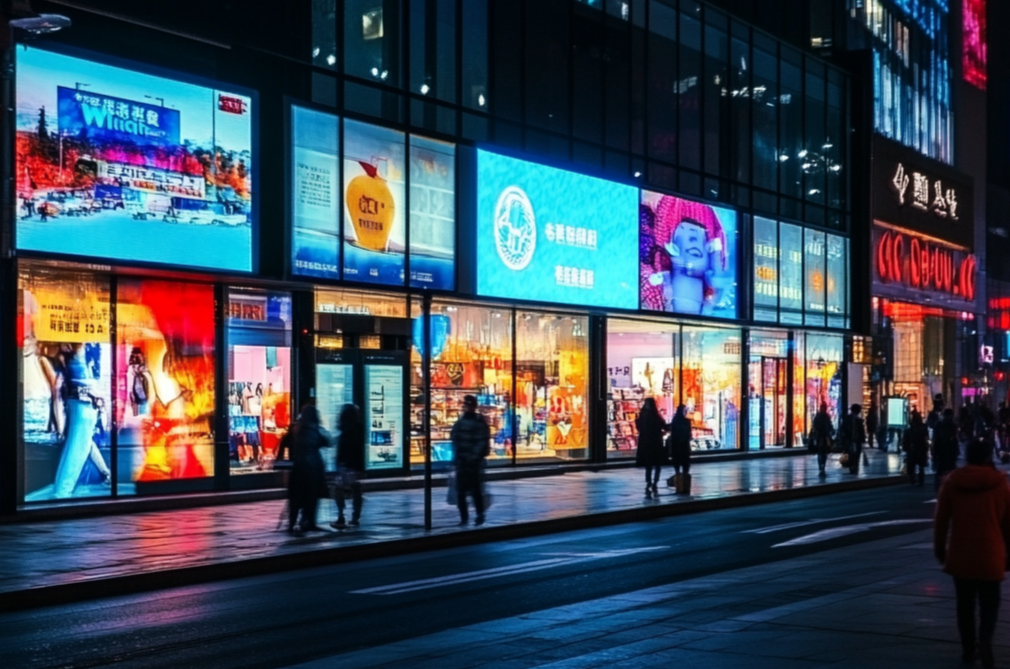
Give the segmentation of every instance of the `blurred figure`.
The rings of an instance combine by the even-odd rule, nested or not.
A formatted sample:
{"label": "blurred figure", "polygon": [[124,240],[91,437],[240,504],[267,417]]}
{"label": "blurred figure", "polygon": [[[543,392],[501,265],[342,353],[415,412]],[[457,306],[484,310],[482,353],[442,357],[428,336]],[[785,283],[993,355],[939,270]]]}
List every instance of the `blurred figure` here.
{"label": "blurred figure", "polygon": [[682,474],[686,476],[690,474],[691,458],[691,443],[693,435],[690,420],[686,417],[686,406],[682,404],[677,407],[676,413],[669,427],[670,433],[668,439],[669,453],[675,474]]}
{"label": "blurred figure", "polygon": [[315,406],[310,404],[304,407],[298,420],[292,442],[292,458],[293,464],[289,484],[289,513],[288,532],[299,535],[305,532],[321,530],[316,524],[316,514],[319,498],[329,496],[325,479],[325,467],[319,450],[329,445],[329,436],[320,424],[319,412]]}
{"label": "blurred figure", "polygon": [[346,527],[345,512],[346,495],[350,495],[352,499],[352,516],[350,522],[351,526],[359,526],[363,499],[360,480],[365,468],[365,428],[360,409],[355,404],[344,404],[337,422],[339,433],[336,461],[337,475],[335,490],[335,499],[338,511],[338,519],[330,523],[332,527],[339,529]]}
{"label": "blurred figure", "polygon": [[[953,577],[957,598],[957,619],[962,645],[962,663],[972,664],[977,653],[983,667],[994,667],[992,640],[996,625],[1001,595],[1001,583],[1004,579],[1007,563],[1007,542],[1010,537],[1010,487],[1004,474],[994,468],[991,461],[992,449],[982,441],[971,441],[966,450],[967,465],[954,471],[947,477],[940,490],[934,518],[934,551],[945,572]],[[976,601],[980,615],[980,623],[976,633],[975,615]]]}
{"label": "blurred figure", "polygon": [[850,409],[850,413],[842,420],[839,430],[839,439],[848,458],[847,465],[851,474],[859,474],[860,460],[863,454],[863,446],[866,440],[865,425],[861,415],[862,407],[858,404],[853,404]]}
{"label": "blurred figure", "polygon": [[869,448],[873,448],[879,425],[879,411],[875,400],[871,400],[866,417],[867,444]]}
{"label": "blurred figure", "polygon": [[657,483],[660,477],[662,465],[667,462],[667,454],[664,448],[663,434],[666,430],[666,424],[660,415],[654,398],[650,397],[644,400],[640,413],[635,422],[638,434],[637,442],[636,465],[645,468],[645,494],[647,498],[658,494]]}
{"label": "blurred figure", "polygon": [[487,456],[490,452],[490,430],[485,417],[477,412],[477,398],[472,395],[465,395],[463,403],[463,413],[452,428],[450,436],[453,448],[456,471],[457,504],[461,518],[460,525],[466,525],[469,517],[467,497],[468,493],[473,497],[476,516],[475,523],[478,527],[484,523],[483,472]]}
{"label": "blurred figure", "polygon": [[817,413],[814,418],[812,426],[812,433],[814,441],[814,449],[817,454],[817,458],[819,470],[819,476],[826,477],[826,464],[832,445],[832,439],[834,432],[832,421],[829,413],[827,404],[822,402]]}
{"label": "blurred figure", "polygon": [[933,465],[935,472],[935,487],[938,492],[943,481],[957,466],[957,461],[960,451],[957,436],[957,427],[954,421],[954,413],[952,409],[948,408],[943,411],[943,417],[933,432]]}
{"label": "blurred figure", "polygon": [[910,424],[903,438],[903,449],[906,454],[906,467],[911,485],[915,485],[918,478],[918,485],[923,487],[925,479],[925,470],[928,463],[928,453],[929,447],[928,430],[919,412],[915,409],[911,416]]}

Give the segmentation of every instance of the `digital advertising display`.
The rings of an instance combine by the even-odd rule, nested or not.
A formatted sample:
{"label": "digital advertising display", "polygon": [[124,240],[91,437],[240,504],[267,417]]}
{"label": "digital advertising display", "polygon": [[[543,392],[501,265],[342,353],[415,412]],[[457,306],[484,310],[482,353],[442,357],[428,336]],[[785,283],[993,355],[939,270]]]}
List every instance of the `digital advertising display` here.
{"label": "digital advertising display", "polygon": [[779,224],[780,272],[779,292],[780,320],[783,324],[802,325],[804,305],[803,296],[803,229],[795,225],[784,223]]}
{"label": "digital advertising display", "polygon": [[635,223],[639,192],[636,188],[485,151],[477,150],[477,209],[478,291],[480,295],[588,306],[634,309],[638,306],[638,281],[635,269],[639,234]]}
{"label": "digital advertising display", "polygon": [[778,299],[779,259],[778,226],[776,221],[755,216],[753,220],[754,267],[753,285],[754,315],[755,320],[774,321],[778,320]]}
{"label": "digital advertising display", "polygon": [[639,260],[640,264],[641,308],[646,310],[736,319],[738,314],[737,287],[737,215],[735,211],[659,193],[643,190],[641,194]]}
{"label": "digital advertising display", "polygon": [[136,261],[231,271],[252,271],[254,222],[252,122],[253,100],[249,96],[197,85],[31,47],[17,50],[16,159],[17,249],[130,262]]}
{"label": "digital advertising display", "polygon": [[340,260],[339,217],[341,212],[339,177],[339,119],[334,115],[294,106],[291,110],[292,140],[292,191],[293,273],[305,276],[340,279]]}
{"label": "digital advertising display", "polygon": [[410,286],[447,290],[455,287],[455,146],[382,127],[341,118],[325,112],[292,106],[292,188],[293,272],[298,275],[397,286],[405,285],[409,258]]}

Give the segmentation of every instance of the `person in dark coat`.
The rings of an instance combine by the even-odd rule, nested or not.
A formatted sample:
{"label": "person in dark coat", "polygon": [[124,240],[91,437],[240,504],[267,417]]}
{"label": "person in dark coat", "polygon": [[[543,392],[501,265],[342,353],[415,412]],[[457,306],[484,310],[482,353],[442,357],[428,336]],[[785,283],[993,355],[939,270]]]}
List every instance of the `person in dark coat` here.
{"label": "person in dark coat", "polygon": [[467,494],[472,496],[476,515],[475,524],[480,527],[485,521],[485,512],[483,488],[483,475],[486,459],[490,452],[490,429],[484,416],[477,412],[477,398],[472,395],[466,395],[463,404],[463,413],[453,427],[450,434],[453,449],[456,472],[457,505],[459,510],[462,526],[468,523],[468,511]]}
{"label": "person in dark coat", "polygon": [[903,449],[906,454],[906,467],[911,485],[915,485],[918,478],[918,485],[923,487],[925,479],[925,470],[928,463],[928,455],[929,447],[928,430],[920,413],[916,410],[911,413],[910,424],[904,436],[903,443]]}
{"label": "person in dark coat", "polygon": [[689,474],[691,462],[691,443],[693,435],[690,421],[686,416],[686,407],[681,403],[669,427],[668,449],[672,465],[676,474]]}
{"label": "person in dark coat", "polygon": [[360,409],[355,404],[344,404],[337,421],[339,433],[336,461],[337,475],[335,489],[335,500],[338,511],[338,518],[330,524],[333,528],[341,529],[347,526],[344,514],[347,494],[352,496],[352,513],[350,526],[359,526],[363,500],[361,482],[361,478],[365,469],[365,428]]}
{"label": "person in dark coat", "polygon": [[865,421],[866,422],[867,442],[869,448],[873,448],[879,425],[879,411],[875,401],[871,401],[867,413]]}
{"label": "person in dark coat", "polygon": [[850,409],[850,413],[842,420],[839,430],[839,439],[848,458],[847,465],[851,474],[858,474],[865,441],[865,425],[861,415],[862,407],[858,404],[853,404]]}
{"label": "person in dark coat", "polygon": [[667,427],[665,422],[659,414],[655,399],[650,397],[645,399],[638,417],[636,419],[636,426],[638,434],[636,464],[645,468],[646,487],[645,492],[646,497],[650,497],[654,494],[658,495],[657,483],[660,477],[662,465],[666,463],[667,456],[664,444],[663,434]]}
{"label": "person in dark coat", "polygon": [[305,532],[321,530],[316,524],[316,514],[319,497],[326,497],[328,493],[325,477],[325,468],[320,449],[329,446],[329,436],[320,424],[319,412],[314,405],[307,405],[302,411],[297,422],[293,441],[292,458],[293,463],[289,485],[289,515],[288,532],[298,535]]}
{"label": "person in dark coat", "polygon": [[825,470],[828,457],[831,450],[834,431],[832,420],[828,411],[828,407],[826,403],[821,403],[818,413],[815,415],[812,426],[812,434],[814,441],[813,447],[817,455],[819,470],[819,476],[824,477],[827,475]]}
{"label": "person in dark coat", "polygon": [[945,477],[956,468],[960,450],[957,435],[958,430],[954,420],[954,413],[952,409],[948,408],[943,411],[943,416],[933,433],[933,465],[935,472],[935,486],[938,491]]}
{"label": "person in dark coat", "polygon": [[[1004,579],[1007,565],[1007,547],[1010,536],[1010,490],[1006,475],[992,466],[992,448],[983,441],[971,441],[966,448],[967,465],[952,472],[943,483],[938,496],[934,521],[934,552],[944,571],[954,578],[957,603],[957,621],[962,644],[962,663],[973,664],[977,653],[983,667],[994,667],[992,643],[1001,597],[1001,583]],[[976,637],[976,602],[981,617]]]}

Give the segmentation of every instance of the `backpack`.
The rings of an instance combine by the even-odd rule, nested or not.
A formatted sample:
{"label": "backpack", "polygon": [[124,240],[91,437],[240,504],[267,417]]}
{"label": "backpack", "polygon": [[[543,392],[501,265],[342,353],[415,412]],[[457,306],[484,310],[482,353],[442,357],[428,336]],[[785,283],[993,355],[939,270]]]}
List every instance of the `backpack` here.
{"label": "backpack", "polygon": [[133,385],[131,393],[133,401],[137,403],[147,402],[149,389],[146,374],[139,372],[134,375]]}

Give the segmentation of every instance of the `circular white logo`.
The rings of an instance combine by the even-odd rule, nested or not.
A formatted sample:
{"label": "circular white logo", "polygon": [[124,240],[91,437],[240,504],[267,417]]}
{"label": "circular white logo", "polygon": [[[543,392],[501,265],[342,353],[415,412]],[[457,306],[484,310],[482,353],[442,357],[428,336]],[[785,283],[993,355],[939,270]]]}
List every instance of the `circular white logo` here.
{"label": "circular white logo", "polygon": [[495,208],[494,231],[496,249],[501,260],[508,268],[518,271],[525,269],[531,261],[535,250],[537,233],[535,218],[532,205],[525,192],[517,186],[509,186],[500,194]]}

